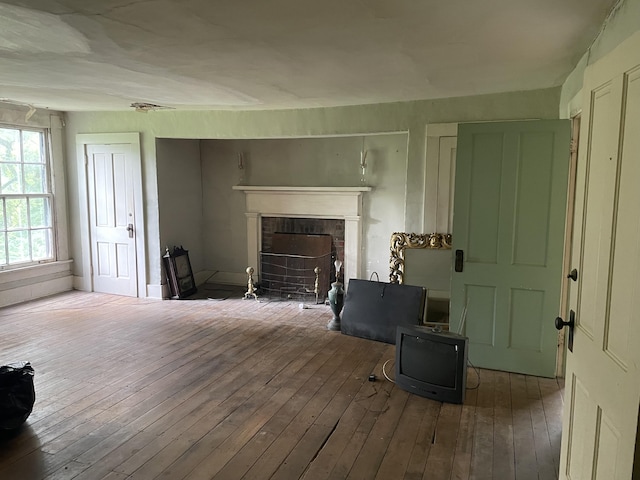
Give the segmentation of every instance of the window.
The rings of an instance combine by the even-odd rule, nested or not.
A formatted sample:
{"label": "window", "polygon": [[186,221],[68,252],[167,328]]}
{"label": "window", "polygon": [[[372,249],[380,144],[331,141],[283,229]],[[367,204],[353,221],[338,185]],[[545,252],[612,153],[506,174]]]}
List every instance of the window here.
{"label": "window", "polygon": [[51,185],[49,178],[49,160],[45,130],[25,129],[8,126],[0,126],[0,268],[5,269],[54,260],[54,241],[52,213],[53,209],[53,199]]}

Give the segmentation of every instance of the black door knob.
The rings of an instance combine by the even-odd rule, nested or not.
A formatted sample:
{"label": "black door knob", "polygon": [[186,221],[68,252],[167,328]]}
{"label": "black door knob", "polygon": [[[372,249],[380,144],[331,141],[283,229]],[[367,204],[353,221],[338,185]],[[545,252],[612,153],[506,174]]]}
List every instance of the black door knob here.
{"label": "black door knob", "polygon": [[573,311],[570,312],[570,317],[569,321],[565,321],[560,317],[556,317],[555,322],[555,326],[557,330],[561,330],[564,326],[569,326],[571,330],[575,325],[575,315]]}
{"label": "black door knob", "polygon": [[575,321],[575,311],[570,310],[569,315],[569,322],[565,321],[560,317],[556,317],[555,322],[555,326],[557,330],[562,330],[564,326],[569,326],[568,337],[568,344],[567,344],[569,352],[573,352],[573,344]]}
{"label": "black door knob", "polygon": [[571,270],[571,272],[566,277],[574,281],[577,281],[578,275],[578,273],[576,269],[575,268]]}

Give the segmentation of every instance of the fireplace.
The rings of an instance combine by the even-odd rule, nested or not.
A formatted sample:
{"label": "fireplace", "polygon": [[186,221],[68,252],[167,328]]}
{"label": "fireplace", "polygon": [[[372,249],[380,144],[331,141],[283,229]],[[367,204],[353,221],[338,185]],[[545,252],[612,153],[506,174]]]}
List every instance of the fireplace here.
{"label": "fireplace", "polygon": [[[260,252],[262,248],[263,218],[276,217],[295,219],[305,218],[312,219],[340,220],[344,222],[343,256],[338,258],[343,261],[343,272],[345,286],[350,278],[359,278],[361,273],[362,217],[362,199],[363,193],[370,191],[372,187],[300,187],[278,186],[234,186],[233,189],[243,191],[246,196],[247,240],[247,265],[259,270],[260,266]],[[260,274],[258,270],[256,280],[260,281]]]}
{"label": "fireplace", "polygon": [[[331,238],[331,244],[332,262],[337,258],[344,259],[344,220],[342,219],[283,217],[273,217],[261,216],[261,252],[273,252],[273,237],[275,233],[303,234],[310,235],[329,235]],[[276,252],[279,253],[293,253],[291,252]]]}
{"label": "fireplace", "polygon": [[317,304],[325,301],[331,283],[335,280],[334,260],[344,258],[344,220],[340,219],[281,217],[261,217],[260,286],[263,294],[272,298],[287,298],[307,300],[314,300]]}

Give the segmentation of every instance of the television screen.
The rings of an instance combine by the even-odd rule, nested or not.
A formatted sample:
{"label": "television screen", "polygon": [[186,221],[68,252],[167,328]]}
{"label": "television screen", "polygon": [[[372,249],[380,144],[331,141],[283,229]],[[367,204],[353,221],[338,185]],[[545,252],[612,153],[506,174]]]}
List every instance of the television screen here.
{"label": "television screen", "polygon": [[416,394],[444,402],[463,403],[466,389],[466,376],[468,344],[468,338],[454,333],[434,330],[433,328],[422,326],[399,326],[397,330],[396,347],[396,383],[399,387]]}

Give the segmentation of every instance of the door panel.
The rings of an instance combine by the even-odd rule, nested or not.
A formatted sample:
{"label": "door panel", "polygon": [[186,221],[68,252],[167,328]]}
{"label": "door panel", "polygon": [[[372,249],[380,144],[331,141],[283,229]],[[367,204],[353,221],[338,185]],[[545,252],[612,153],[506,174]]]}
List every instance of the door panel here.
{"label": "door panel", "polygon": [[637,433],[638,407],[640,400],[640,355],[637,346],[640,341],[640,326],[636,316],[640,305],[640,170],[640,80],[640,35],[636,35],[610,54],[588,68],[585,78],[585,96],[579,160],[576,195],[576,227],[572,250],[572,266],[579,270],[578,282],[572,282],[570,294],[570,308],[577,312],[573,352],[567,353],[567,387],[561,455],[560,478],[631,479],[632,475]]}
{"label": "door panel", "polygon": [[[504,136],[499,133],[482,133],[473,136],[473,143],[471,153],[473,160],[471,165],[470,176],[466,179],[464,188],[468,189],[469,195],[466,206],[469,212],[467,220],[468,224],[465,235],[468,237],[467,262],[483,264],[496,264],[498,257],[498,240],[501,205],[501,194],[503,147]],[[457,219],[454,215],[454,230],[456,226]],[[454,201],[459,202],[459,194]],[[459,185],[457,177],[455,185]]]}
{"label": "door panel", "polygon": [[587,464],[583,462],[586,452],[593,452],[595,443],[594,438],[596,430],[597,416],[597,406],[590,397],[588,391],[580,381],[574,375],[571,379],[571,397],[568,403],[571,407],[571,417],[575,420],[569,424],[569,428],[563,431],[563,437],[568,436],[572,449],[572,455],[568,460],[567,473],[569,478],[576,479],[581,479],[590,478],[591,474],[590,468],[592,464]]}
{"label": "door panel", "polygon": [[467,285],[465,290],[466,294],[466,303],[473,297],[474,303],[474,309],[467,312],[467,321],[465,325],[466,333],[470,338],[474,338],[474,343],[491,347],[495,345],[496,315],[496,288],[491,286]]}
{"label": "door panel", "polygon": [[94,291],[131,296],[137,296],[137,280],[135,235],[131,235],[127,227],[135,224],[133,161],[129,145],[90,145],[86,146],[89,187],[89,205],[91,236],[92,241],[93,287]]}
{"label": "door panel", "polygon": [[568,121],[528,121],[524,122],[468,124],[459,126],[453,241],[453,249],[463,250],[465,255],[463,271],[453,273],[450,323],[456,331],[466,309],[465,332],[470,340],[469,357],[474,364],[487,368],[554,377],[557,345],[557,333],[550,322],[559,312],[560,291],[570,142]]}
{"label": "door panel", "polygon": [[549,215],[552,198],[553,151],[554,135],[546,132],[523,133],[520,137],[521,145],[521,155],[518,161],[518,176],[515,195],[515,206],[516,210],[512,262],[516,265],[545,267],[547,260],[547,248],[549,237]]}
{"label": "door panel", "polygon": [[521,350],[529,350],[535,352],[540,352],[543,344],[542,333],[542,323],[537,320],[544,315],[544,304],[545,292],[540,290],[515,289],[511,289],[511,302],[509,332],[510,332],[509,347]]}
{"label": "door panel", "polygon": [[[588,190],[585,194],[586,210],[589,214],[585,217],[584,232],[598,237],[598,241],[587,241],[584,245],[584,257],[588,259],[606,255],[606,244],[610,242],[611,229],[610,225],[613,205],[613,190],[615,186],[615,172],[613,159],[616,155],[617,133],[619,122],[619,105],[616,109],[616,100],[611,90],[613,86],[609,83],[593,91],[591,98],[591,126],[587,170]],[[587,261],[582,268],[582,280],[580,288],[580,310],[593,311],[600,309],[597,315],[581,317],[579,325],[586,335],[594,337],[594,319],[599,316],[603,318],[604,314],[603,305],[597,293],[607,288],[607,275],[600,271],[603,266],[603,260],[595,262]]]}
{"label": "door panel", "polygon": [[629,336],[631,317],[630,312],[637,312],[640,305],[637,298],[640,290],[637,282],[629,281],[635,277],[635,270],[640,263],[638,258],[639,252],[637,245],[640,234],[640,217],[636,208],[640,203],[640,162],[638,158],[640,143],[638,136],[640,129],[640,68],[631,75],[627,76],[624,127],[624,147],[621,153],[621,168],[618,180],[619,184],[617,209],[615,217],[616,222],[611,277],[611,292],[607,306],[608,310],[605,327],[605,350],[622,368],[626,368],[629,362]]}

